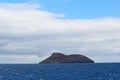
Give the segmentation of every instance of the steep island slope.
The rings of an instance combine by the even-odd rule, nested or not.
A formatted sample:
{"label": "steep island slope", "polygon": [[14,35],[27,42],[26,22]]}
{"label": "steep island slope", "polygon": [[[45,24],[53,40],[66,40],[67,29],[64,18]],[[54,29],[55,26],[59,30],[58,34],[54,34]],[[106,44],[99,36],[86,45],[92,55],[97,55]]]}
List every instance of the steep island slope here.
{"label": "steep island slope", "polygon": [[60,53],[53,53],[51,56],[44,60],[39,63],[93,63],[95,62],[91,59],[85,56],[77,54],[67,55]]}

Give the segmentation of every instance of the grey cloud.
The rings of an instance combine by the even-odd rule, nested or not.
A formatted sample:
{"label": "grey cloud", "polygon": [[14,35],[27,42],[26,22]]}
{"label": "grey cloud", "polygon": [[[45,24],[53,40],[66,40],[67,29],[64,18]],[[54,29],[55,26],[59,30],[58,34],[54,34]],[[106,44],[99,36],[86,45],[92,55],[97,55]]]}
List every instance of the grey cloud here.
{"label": "grey cloud", "polygon": [[[59,17],[63,14],[57,14],[41,10],[38,6],[26,3],[22,4],[18,4],[2,3],[2,8],[0,5],[0,54],[3,55],[3,54],[10,55],[36,55],[40,57],[42,60],[42,58],[47,56],[53,52],[61,52],[70,54],[73,53],[80,53],[94,58],[98,62],[102,61],[103,54],[106,56],[111,56],[107,58],[115,57],[114,54],[115,54],[119,56],[120,41],[119,34],[120,36],[120,19],[114,18],[93,19],[80,19],[74,20],[57,18]],[[30,6],[35,6],[32,8],[28,6]],[[104,58],[106,61],[111,59],[106,59]],[[116,59],[116,61],[120,61],[119,59]]]}

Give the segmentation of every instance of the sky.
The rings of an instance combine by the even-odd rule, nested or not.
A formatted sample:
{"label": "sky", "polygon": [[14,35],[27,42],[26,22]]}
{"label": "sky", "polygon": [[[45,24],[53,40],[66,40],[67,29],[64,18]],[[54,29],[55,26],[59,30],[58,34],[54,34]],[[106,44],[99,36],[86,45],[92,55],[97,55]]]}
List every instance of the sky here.
{"label": "sky", "polygon": [[0,0],[0,63],[33,63],[37,63],[43,60],[53,53],[54,52],[59,52],[63,53],[67,55],[72,54],[81,54],[87,56],[92,59],[96,62],[120,62],[120,36],[119,38],[120,32],[120,4],[119,6],[120,0]]}

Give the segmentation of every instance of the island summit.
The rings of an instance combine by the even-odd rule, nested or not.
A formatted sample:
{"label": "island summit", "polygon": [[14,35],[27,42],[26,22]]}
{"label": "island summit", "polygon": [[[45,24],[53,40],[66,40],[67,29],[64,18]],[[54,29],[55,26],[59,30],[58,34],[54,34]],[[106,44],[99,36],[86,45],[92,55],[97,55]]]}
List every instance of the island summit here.
{"label": "island summit", "polygon": [[77,54],[66,55],[61,53],[54,53],[46,59],[40,62],[41,63],[93,63],[95,62],[91,59],[83,55]]}

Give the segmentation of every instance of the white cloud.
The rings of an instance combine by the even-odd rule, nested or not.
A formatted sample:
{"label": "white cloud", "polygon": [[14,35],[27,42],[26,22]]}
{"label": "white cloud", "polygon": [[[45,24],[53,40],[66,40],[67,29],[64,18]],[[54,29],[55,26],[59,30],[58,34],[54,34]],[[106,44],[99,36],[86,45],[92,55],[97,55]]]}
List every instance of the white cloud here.
{"label": "white cloud", "polygon": [[36,55],[0,55],[0,64],[6,64],[4,63],[14,64],[12,63],[16,64],[20,63],[24,64],[22,63],[27,64],[25,63],[30,64],[35,63],[39,63],[39,61],[44,59],[45,58],[47,57],[39,57]]}
{"label": "white cloud", "polygon": [[[33,10],[31,9],[35,10],[33,9],[39,9],[41,6],[37,4],[33,3],[35,4],[29,3],[13,3],[15,4],[7,3],[0,3],[0,8],[6,9],[9,10],[9,9],[12,10],[16,10],[17,12],[18,8],[20,10]],[[28,6],[28,4],[29,4],[29,5]]]}
{"label": "white cloud", "polygon": [[[106,61],[110,60],[112,54],[113,58],[119,55],[120,49],[119,51],[120,45],[120,37],[119,39],[120,31],[120,19],[118,18],[111,18],[91,19],[64,19],[64,14],[60,14],[52,13],[47,11],[41,10],[38,4],[21,3],[21,4],[1,3],[0,4],[0,46],[1,56],[2,54],[17,55],[23,55],[25,54],[42,56],[42,57],[46,56],[52,52],[57,51],[59,51],[64,52],[69,54],[72,53],[81,53],[94,58],[97,62],[103,61],[103,57]],[[108,56],[109,59],[106,59],[102,56]],[[117,57],[114,61],[120,61]],[[101,54],[105,54],[104,55],[100,56]]]}

